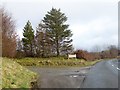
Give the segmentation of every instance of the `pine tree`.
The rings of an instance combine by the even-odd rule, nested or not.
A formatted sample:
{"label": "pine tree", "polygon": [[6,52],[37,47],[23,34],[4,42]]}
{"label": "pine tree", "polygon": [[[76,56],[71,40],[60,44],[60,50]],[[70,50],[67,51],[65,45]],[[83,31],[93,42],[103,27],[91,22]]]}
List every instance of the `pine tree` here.
{"label": "pine tree", "polygon": [[[55,46],[56,52],[58,57],[61,53],[61,50],[65,49],[69,47],[69,49],[72,49],[72,43],[71,45],[72,39],[69,38],[73,35],[72,34],[71,31],[68,29],[69,25],[64,23],[67,21],[67,18],[64,13],[61,12],[59,8],[58,10],[54,8],[52,8],[52,10],[46,14],[43,20],[43,21],[47,28],[46,32],[48,33],[49,37],[52,41]],[[66,48],[62,47],[65,46],[66,46]]]}
{"label": "pine tree", "polygon": [[46,29],[44,24],[42,23],[38,24],[38,28],[37,26],[35,41],[36,41],[36,50],[37,56],[42,57],[49,57],[49,56],[51,52],[51,48],[49,47],[51,47],[51,43],[49,37],[47,35]]}
{"label": "pine tree", "polygon": [[72,38],[71,40],[65,41],[64,42],[61,48],[61,52],[63,55],[66,54],[72,53],[73,49],[74,49],[72,45],[73,44],[69,44],[72,42]]}
{"label": "pine tree", "polygon": [[29,20],[28,21],[25,26],[23,30],[24,31],[23,34],[24,38],[22,38],[23,46],[23,48],[27,56],[33,56],[34,54],[33,55],[34,51],[33,47],[34,45],[34,31],[31,24]]}

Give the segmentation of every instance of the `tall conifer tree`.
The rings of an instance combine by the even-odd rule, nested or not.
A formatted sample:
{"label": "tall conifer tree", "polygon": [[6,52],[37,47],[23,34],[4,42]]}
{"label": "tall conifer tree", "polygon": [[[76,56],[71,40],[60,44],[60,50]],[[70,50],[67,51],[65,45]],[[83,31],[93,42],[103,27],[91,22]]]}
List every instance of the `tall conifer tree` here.
{"label": "tall conifer tree", "polygon": [[29,20],[28,21],[25,26],[23,30],[23,34],[24,38],[22,38],[23,46],[23,48],[27,56],[33,56],[34,51],[32,50],[34,50],[33,47],[34,43],[33,45],[34,39],[34,31],[31,24]]}
{"label": "tall conifer tree", "polygon": [[52,8],[52,10],[46,14],[43,20],[43,21],[47,28],[47,30],[46,30],[50,38],[53,42],[55,46],[57,56],[59,56],[63,50],[70,49],[68,50],[72,49],[72,43],[71,45],[72,39],[70,38],[72,35],[72,34],[70,30],[68,28],[69,26],[70,25],[66,24],[67,18],[64,13],[62,13],[60,9],[56,10],[58,9]]}

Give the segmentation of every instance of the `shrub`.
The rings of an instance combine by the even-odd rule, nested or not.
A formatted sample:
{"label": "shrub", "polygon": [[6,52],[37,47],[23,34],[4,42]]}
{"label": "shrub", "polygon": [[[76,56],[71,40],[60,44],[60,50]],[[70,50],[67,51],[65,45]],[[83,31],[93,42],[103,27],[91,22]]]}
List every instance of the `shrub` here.
{"label": "shrub", "polygon": [[78,50],[76,53],[77,58],[80,59],[91,60],[89,61],[94,60],[95,60],[95,56],[94,58],[93,54],[89,53],[86,51],[82,50]]}

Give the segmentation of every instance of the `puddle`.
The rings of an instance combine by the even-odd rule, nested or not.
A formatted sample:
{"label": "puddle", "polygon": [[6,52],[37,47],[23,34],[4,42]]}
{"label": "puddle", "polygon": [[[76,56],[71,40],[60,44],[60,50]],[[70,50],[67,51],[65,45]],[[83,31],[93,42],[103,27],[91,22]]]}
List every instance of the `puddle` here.
{"label": "puddle", "polygon": [[77,78],[75,77],[85,76],[85,74],[71,74],[69,75],[65,75],[67,76]]}
{"label": "puddle", "polygon": [[79,76],[77,75],[72,75],[68,77],[74,77],[74,78]]}
{"label": "puddle", "polygon": [[77,70],[77,71],[74,72],[81,72]]}

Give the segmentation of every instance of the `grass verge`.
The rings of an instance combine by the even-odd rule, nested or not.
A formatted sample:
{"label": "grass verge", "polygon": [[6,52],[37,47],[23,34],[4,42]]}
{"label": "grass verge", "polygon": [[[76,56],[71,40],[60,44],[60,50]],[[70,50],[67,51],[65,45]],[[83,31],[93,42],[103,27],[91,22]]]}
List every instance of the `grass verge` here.
{"label": "grass verge", "polygon": [[36,80],[37,74],[32,72],[29,70],[20,65],[14,61],[12,60],[14,59],[2,58],[2,65],[1,63],[0,67],[2,67],[2,85],[0,87],[5,88],[23,88],[23,89],[27,88],[31,88],[31,82],[35,80]]}
{"label": "grass verge", "polygon": [[20,64],[24,66],[32,66],[47,67],[66,67],[71,66],[69,67],[74,66],[76,67],[77,66],[81,67],[94,65],[96,63],[100,61],[101,60],[90,61],[86,61],[82,59],[68,59],[70,60],[66,59],[65,59],[61,57],[62,58],[56,58],[58,57],[54,58],[56,57],[52,58],[30,58],[16,59],[14,60],[16,61]]}

